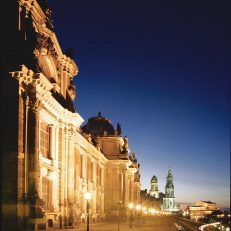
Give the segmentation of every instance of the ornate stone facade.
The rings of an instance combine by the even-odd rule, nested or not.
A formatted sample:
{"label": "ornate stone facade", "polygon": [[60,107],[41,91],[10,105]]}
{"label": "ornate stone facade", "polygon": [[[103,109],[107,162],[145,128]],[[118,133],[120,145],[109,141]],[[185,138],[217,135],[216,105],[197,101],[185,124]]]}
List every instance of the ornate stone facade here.
{"label": "ornate stone facade", "polygon": [[193,219],[196,220],[196,221],[204,216],[208,215],[217,210],[218,212],[219,208],[217,208],[216,203],[209,201],[199,201],[194,205],[188,206],[188,207],[185,214],[188,214],[192,220]]}
{"label": "ornate stone facade", "polygon": [[90,202],[90,217],[92,222],[102,221],[106,219],[113,219],[120,214],[126,215],[126,209],[129,202],[140,203],[140,167],[135,156],[129,156],[128,137],[121,137],[121,128],[118,123],[116,131],[111,123],[100,115],[92,119],[94,126],[98,126],[104,130],[92,130],[88,123],[81,127],[84,120],[77,112],[73,104],[76,93],[72,80],[78,72],[78,68],[70,52],[63,54],[53,29],[50,9],[46,6],[46,1],[24,0],[14,1],[8,0],[9,17],[13,18],[14,22],[9,29],[8,34],[10,38],[7,43],[12,48],[7,57],[4,72],[4,83],[7,88],[2,91],[3,97],[7,98],[7,103],[2,101],[2,109],[10,113],[3,116],[1,127],[5,137],[2,153],[2,166],[1,177],[3,181],[1,189],[2,207],[3,218],[1,224],[2,230],[45,230],[46,226],[56,226],[62,228],[73,227],[76,223],[86,220],[86,202],[83,195],[87,191],[91,192],[92,198]]}
{"label": "ornate stone facade", "polygon": [[173,176],[170,168],[168,171],[167,180],[165,188],[165,195],[163,199],[162,210],[162,211],[167,212],[175,212],[179,210],[177,205],[176,205],[174,193]]}
{"label": "ornate stone facade", "polygon": [[106,170],[106,178],[105,193],[108,197],[105,197],[105,210],[107,218],[111,220],[117,218],[118,213],[126,217],[127,210],[127,206],[130,202],[139,203],[140,201],[140,182],[139,169],[140,167],[137,161],[135,154],[133,153],[129,157],[128,137],[121,137],[121,126],[118,132],[118,125],[116,131],[109,120],[101,116],[101,113],[98,113],[98,116],[90,118],[87,124],[82,127],[83,134],[87,137],[90,137],[92,143],[94,143],[107,159]]}
{"label": "ornate stone facade", "polygon": [[154,175],[151,180],[151,188],[149,192],[150,196],[152,196],[156,198],[159,198],[159,193],[158,184],[158,180],[156,176]]}

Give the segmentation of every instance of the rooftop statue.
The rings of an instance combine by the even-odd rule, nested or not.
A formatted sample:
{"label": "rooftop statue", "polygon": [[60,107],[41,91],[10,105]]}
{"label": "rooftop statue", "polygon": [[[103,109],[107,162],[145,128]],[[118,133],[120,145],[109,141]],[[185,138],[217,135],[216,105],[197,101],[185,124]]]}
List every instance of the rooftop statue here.
{"label": "rooftop statue", "polygon": [[133,151],[129,158],[131,158],[129,159],[133,162],[137,162],[136,154],[133,152],[135,151]]}
{"label": "rooftop statue", "polygon": [[123,148],[124,152],[126,152],[127,154],[128,150],[128,139],[125,135],[124,140],[124,144]]}
{"label": "rooftop statue", "polygon": [[120,135],[122,131],[121,132],[121,127],[120,123],[117,123],[117,127],[118,135]]}

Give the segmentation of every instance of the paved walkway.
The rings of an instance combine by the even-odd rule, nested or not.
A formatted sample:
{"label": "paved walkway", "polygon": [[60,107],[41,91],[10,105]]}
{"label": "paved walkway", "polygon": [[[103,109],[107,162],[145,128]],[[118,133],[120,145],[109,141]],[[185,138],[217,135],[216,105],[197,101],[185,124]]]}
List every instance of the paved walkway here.
{"label": "paved walkway", "polygon": [[[92,231],[177,231],[176,226],[174,220],[169,217],[154,217],[151,219],[145,219],[143,224],[143,220],[137,221],[132,222],[132,228],[130,228],[130,226],[129,222],[121,222],[119,227],[118,228],[118,223],[100,223],[90,224],[89,230]],[[87,227],[86,228],[86,224],[80,224],[80,227],[76,229],[48,229],[48,231],[86,231]]]}

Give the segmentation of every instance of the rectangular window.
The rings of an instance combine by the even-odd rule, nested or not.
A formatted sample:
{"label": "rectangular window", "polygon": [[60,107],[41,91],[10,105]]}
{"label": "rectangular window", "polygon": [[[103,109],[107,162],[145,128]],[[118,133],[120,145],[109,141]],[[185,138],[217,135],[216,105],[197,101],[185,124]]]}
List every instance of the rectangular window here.
{"label": "rectangular window", "polygon": [[91,180],[93,183],[94,171],[94,164],[95,163],[91,162]]}
{"label": "rectangular window", "polygon": [[91,181],[91,162],[89,157],[87,160],[87,180],[90,181]]}
{"label": "rectangular window", "polygon": [[49,125],[43,122],[40,125],[40,151],[44,157],[49,158],[50,158],[50,138],[49,129]]}
{"label": "rectangular window", "polygon": [[83,158],[84,157],[80,156],[80,175],[81,179],[83,177],[82,170],[82,166]]}
{"label": "rectangular window", "polygon": [[100,168],[100,184],[102,187],[103,183],[103,168]]}
{"label": "rectangular window", "polygon": [[44,202],[44,205],[43,206],[45,210],[52,210],[52,182],[45,177],[43,177],[42,180],[42,198]]}

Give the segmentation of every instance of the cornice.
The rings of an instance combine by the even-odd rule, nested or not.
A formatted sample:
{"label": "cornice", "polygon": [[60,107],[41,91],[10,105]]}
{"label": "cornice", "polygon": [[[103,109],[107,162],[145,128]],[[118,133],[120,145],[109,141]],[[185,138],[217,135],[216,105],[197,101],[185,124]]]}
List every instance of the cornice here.
{"label": "cornice", "polygon": [[20,8],[24,7],[25,9],[25,16],[26,18],[30,14],[33,21],[33,25],[35,29],[36,32],[40,34],[50,38],[54,45],[54,48],[57,53],[58,57],[57,56],[57,61],[60,62],[61,66],[65,67],[65,69],[69,72],[72,77],[78,74],[78,68],[75,62],[69,57],[64,54],[63,53],[56,36],[54,32],[46,26],[47,18],[40,6],[37,2],[36,0],[18,0],[18,2],[20,6]]}
{"label": "cornice", "polygon": [[[94,157],[95,157],[96,160],[100,160],[101,161],[105,164],[108,160],[104,155],[104,154],[97,149],[94,145],[87,141],[85,137],[81,134],[78,131],[77,133],[77,145],[86,152]],[[88,147],[87,148],[87,149],[84,148]]]}
{"label": "cornice", "polygon": [[[35,90],[34,94],[35,92],[36,99],[37,99],[43,104],[45,109],[51,113],[52,115],[56,117],[58,121],[65,124],[66,125],[70,126],[74,126],[75,128],[79,128],[83,122],[84,121],[82,117],[77,113],[73,113],[60,105],[52,95],[50,91],[53,87],[53,86],[42,73],[35,73],[31,70],[29,70],[25,65],[21,65],[21,70],[13,72],[10,72],[11,77],[16,78],[19,82],[19,86],[25,90],[25,88],[29,85],[31,85]],[[19,90],[19,94],[21,94],[20,92]]]}
{"label": "cornice", "polygon": [[135,168],[128,168],[128,174],[130,175],[134,175],[138,170]]}
{"label": "cornice", "polygon": [[131,161],[129,160],[124,160],[118,159],[116,160],[108,160],[108,166],[114,166],[116,165],[122,169],[126,170],[124,169],[128,170],[130,165],[131,165]]}

